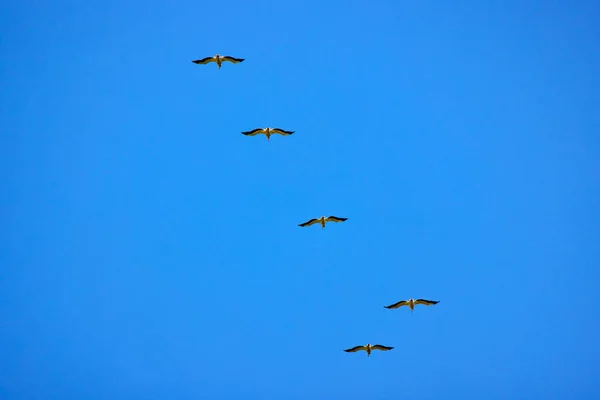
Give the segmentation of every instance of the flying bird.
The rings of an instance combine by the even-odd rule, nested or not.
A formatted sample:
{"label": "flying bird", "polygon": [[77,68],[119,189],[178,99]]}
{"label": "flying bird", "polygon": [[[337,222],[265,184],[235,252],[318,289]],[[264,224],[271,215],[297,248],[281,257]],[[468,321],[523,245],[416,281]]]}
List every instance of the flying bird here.
{"label": "flying bird", "polygon": [[352,348],[344,350],[346,352],[355,352],[359,351],[364,350],[367,352],[369,358],[372,350],[377,350],[388,351],[393,349],[395,347],[389,347],[377,344],[375,345],[368,344],[365,346],[356,346]]}
{"label": "flying bird", "polygon": [[192,62],[198,64],[207,64],[211,62],[216,62],[218,66],[219,70],[220,69],[223,63],[223,62],[228,61],[233,63],[236,64],[244,61],[245,59],[240,58],[236,58],[229,56],[220,56],[218,53],[216,56],[212,57],[208,57],[201,59],[197,60],[193,60]]}
{"label": "flying bird", "polygon": [[322,228],[325,228],[326,223],[329,222],[343,222],[347,220],[349,218],[342,218],[334,216],[331,216],[327,217],[323,216],[319,218],[314,218],[304,223],[297,225],[301,227],[305,227],[310,226],[314,224],[319,223],[321,224]]}
{"label": "flying bird", "polygon": [[265,128],[260,128],[254,129],[250,131],[243,132],[241,133],[247,136],[254,136],[260,134],[264,134],[266,135],[268,140],[270,141],[270,139],[271,135],[275,134],[279,134],[284,136],[288,136],[293,134],[296,131],[287,131],[280,128],[272,128],[269,127]]}
{"label": "flying bird", "polygon": [[439,303],[439,301],[428,300],[424,299],[419,299],[415,300],[412,298],[408,300],[406,300],[400,301],[394,304],[388,306],[384,306],[384,308],[391,309],[395,309],[404,306],[409,306],[412,311],[414,312],[415,305],[421,304],[424,305],[429,306],[434,305]]}

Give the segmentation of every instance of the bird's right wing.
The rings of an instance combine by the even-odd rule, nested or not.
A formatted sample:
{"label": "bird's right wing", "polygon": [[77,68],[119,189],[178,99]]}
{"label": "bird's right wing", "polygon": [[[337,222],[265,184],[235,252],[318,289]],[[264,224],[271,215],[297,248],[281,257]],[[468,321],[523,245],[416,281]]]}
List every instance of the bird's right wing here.
{"label": "bird's right wing", "polygon": [[416,301],[415,299],[415,304],[420,304],[429,306],[434,305],[438,303],[439,303],[439,301],[435,301],[423,299],[417,299]]}
{"label": "bird's right wing", "polygon": [[241,133],[245,135],[254,136],[256,135],[264,132],[264,129],[262,128],[258,128],[250,131],[242,132]]}
{"label": "bird's right wing", "polygon": [[346,352],[355,352],[363,350],[366,350],[366,346],[355,346],[355,347],[348,349],[343,350]]}
{"label": "bird's right wing", "polygon": [[241,58],[237,58],[229,56],[225,56],[221,58],[223,59],[221,60],[225,61],[229,61],[235,64],[239,63],[244,61],[246,59]]}
{"label": "bird's right wing", "polygon": [[215,62],[216,60],[216,58],[214,57],[208,57],[201,59],[197,60],[193,60],[192,62],[198,64],[206,64],[210,62]]}
{"label": "bird's right wing", "polygon": [[319,222],[319,219],[315,218],[312,219],[304,223],[298,225],[298,226],[303,227],[310,226],[314,224]]}
{"label": "bird's right wing", "polygon": [[343,222],[347,220],[349,218],[342,218],[334,216],[330,216],[326,218],[326,221],[331,222]]}
{"label": "bird's right wing", "polygon": [[395,309],[400,307],[403,306],[409,305],[409,301],[400,301],[396,303],[388,306],[384,306],[384,308],[391,309]]}
{"label": "bird's right wing", "polygon": [[377,344],[372,346],[371,345],[372,350],[379,350],[386,351],[391,350],[395,347],[390,347]]}
{"label": "bird's right wing", "polygon": [[289,131],[279,128],[274,128],[272,129],[273,133],[277,133],[282,135],[285,136],[291,135],[296,131]]}

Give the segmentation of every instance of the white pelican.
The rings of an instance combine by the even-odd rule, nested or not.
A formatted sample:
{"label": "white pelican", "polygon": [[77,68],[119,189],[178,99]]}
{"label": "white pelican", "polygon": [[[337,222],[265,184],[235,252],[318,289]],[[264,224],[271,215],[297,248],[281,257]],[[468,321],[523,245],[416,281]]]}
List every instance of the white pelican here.
{"label": "white pelican", "polygon": [[439,301],[435,301],[423,299],[419,299],[415,300],[412,298],[408,300],[406,300],[400,301],[394,304],[388,306],[384,306],[384,308],[390,309],[394,309],[399,308],[399,307],[408,305],[413,312],[414,312],[415,305],[421,304],[424,305],[429,306],[434,305],[439,303]]}
{"label": "white pelican", "polygon": [[211,62],[215,62],[217,63],[219,70],[221,67],[223,62],[228,61],[233,63],[236,64],[244,61],[245,59],[240,58],[236,58],[229,56],[220,56],[218,53],[216,56],[212,57],[208,57],[201,59],[197,60],[193,60],[192,62],[198,64],[207,64]]}
{"label": "white pelican", "polygon": [[352,348],[344,350],[346,352],[355,352],[359,351],[364,350],[367,352],[368,357],[370,357],[371,351],[374,350],[379,350],[386,351],[391,350],[395,347],[389,347],[377,344],[375,345],[368,344],[365,346],[356,346]]}
{"label": "white pelican", "polygon": [[254,129],[250,131],[242,132],[242,134],[249,136],[254,136],[258,134],[264,134],[266,135],[268,140],[270,141],[270,138],[272,134],[280,134],[284,136],[288,136],[293,134],[296,131],[287,131],[280,128],[272,128],[268,127],[266,128],[260,128]]}
{"label": "white pelican", "polygon": [[343,222],[347,220],[349,218],[340,218],[335,216],[331,216],[327,217],[323,216],[319,218],[314,218],[304,223],[298,225],[298,226],[303,227],[310,226],[314,224],[319,223],[321,224],[322,228],[324,228],[327,222]]}

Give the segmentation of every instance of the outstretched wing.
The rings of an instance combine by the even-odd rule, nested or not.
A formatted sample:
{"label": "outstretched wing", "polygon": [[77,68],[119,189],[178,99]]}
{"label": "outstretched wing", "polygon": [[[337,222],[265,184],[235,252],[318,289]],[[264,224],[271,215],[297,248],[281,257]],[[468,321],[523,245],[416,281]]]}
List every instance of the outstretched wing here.
{"label": "outstretched wing", "polygon": [[258,128],[250,131],[242,132],[241,133],[245,135],[254,136],[258,134],[264,133],[264,129],[262,128]]}
{"label": "outstretched wing", "polygon": [[328,222],[343,222],[347,220],[349,218],[342,218],[334,216],[330,216],[326,218],[327,223]]}
{"label": "outstretched wing", "polygon": [[312,219],[304,223],[298,225],[298,226],[303,227],[310,226],[314,224],[319,222],[319,219],[315,218]]}
{"label": "outstretched wing", "polygon": [[236,64],[244,61],[246,59],[240,58],[236,58],[229,56],[224,56],[223,58],[222,56],[222,61],[228,61],[233,63]]}
{"label": "outstretched wing", "polygon": [[435,301],[423,299],[417,299],[416,301],[415,299],[415,304],[421,304],[429,306],[434,305],[438,303],[439,303],[439,301]]}
{"label": "outstretched wing", "polygon": [[216,58],[214,57],[208,57],[201,59],[197,60],[193,60],[192,62],[198,64],[206,64],[210,62],[216,62]]}
{"label": "outstretched wing", "polygon": [[272,131],[273,133],[277,133],[285,136],[290,135],[291,135],[296,131],[287,131],[280,128],[273,128]]}
{"label": "outstretched wing", "polygon": [[372,346],[371,345],[372,350],[379,350],[386,351],[391,350],[395,347],[389,347],[377,344]]}
{"label": "outstretched wing", "polygon": [[355,352],[363,350],[366,350],[366,346],[355,346],[355,347],[348,349],[343,350],[346,352]]}
{"label": "outstretched wing", "polygon": [[388,306],[384,306],[384,308],[391,309],[395,309],[400,307],[403,306],[409,305],[409,301],[400,301],[396,303]]}

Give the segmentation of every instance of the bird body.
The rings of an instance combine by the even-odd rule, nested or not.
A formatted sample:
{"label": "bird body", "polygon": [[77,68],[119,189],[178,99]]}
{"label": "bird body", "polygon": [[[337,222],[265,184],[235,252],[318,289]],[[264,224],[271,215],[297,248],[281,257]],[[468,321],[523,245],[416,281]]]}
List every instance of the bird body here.
{"label": "bird body", "polygon": [[314,224],[319,223],[321,224],[322,228],[325,228],[326,223],[329,222],[343,222],[347,220],[349,218],[342,218],[334,216],[331,216],[327,217],[323,216],[319,218],[315,218],[303,223],[297,226],[304,227],[310,226]]}
{"label": "bird body", "polygon": [[287,136],[291,135],[296,131],[290,131],[284,130],[280,128],[272,128],[269,127],[265,128],[257,128],[250,131],[243,132],[241,133],[247,136],[254,136],[260,134],[264,134],[266,135],[268,140],[270,141],[270,139],[271,135],[275,134],[279,134],[283,136]]}
{"label": "bird body", "polygon": [[207,64],[211,62],[216,62],[216,65],[217,63],[219,69],[220,69],[223,63],[227,61],[236,64],[244,61],[245,59],[240,58],[236,58],[229,56],[222,56],[218,54],[216,56],[212,57],[208,57],[201,59],[197,60],[193,60],[192,62],[198,64]]}
{"label": "bird body", "polygon": [[416,300],[412,298],[408,300],[406,300],[400,301],[394,304],[388,306],[384,306],[384,308],[391,309],[395,309],[404,306],[409,306],[412,312],[413,311],[414,312],[415,305],[421,304],[424,305],[429,306],[434,305],[439,303],[439,301],[428,300],[424,299],[418,299]]}
{"label": "bird body", "polygon": [[375,345],[368,344],[365,346],[356,346],[352,348],[344,350],[346,352],[355,352],[363,350],[367,352],[369,358],[372,351],[373,350],[377,350],[388,351],[393,349],[395,347],[390,347],[377,344]]}

